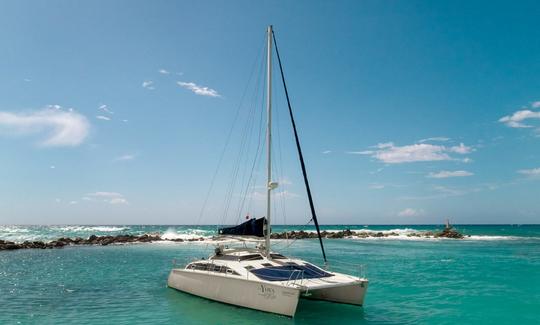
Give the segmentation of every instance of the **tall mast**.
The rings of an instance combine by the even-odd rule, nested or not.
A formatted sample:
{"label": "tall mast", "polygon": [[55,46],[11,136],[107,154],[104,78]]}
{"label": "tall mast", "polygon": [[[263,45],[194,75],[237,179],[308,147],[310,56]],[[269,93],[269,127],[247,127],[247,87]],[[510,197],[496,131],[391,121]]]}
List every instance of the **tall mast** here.
{"label": "tall mast", "polygon": [[267,214],[266,212],[267,219],[265,239],[266,258],[270,258],[270,245],[271,223],[271,191],[275,185],[272,183],[271,162],[271,148],[272,140],[271,136],[272,124],[272,98],[271,94],[272,88],[272,26],[270,25],[267,30]]}

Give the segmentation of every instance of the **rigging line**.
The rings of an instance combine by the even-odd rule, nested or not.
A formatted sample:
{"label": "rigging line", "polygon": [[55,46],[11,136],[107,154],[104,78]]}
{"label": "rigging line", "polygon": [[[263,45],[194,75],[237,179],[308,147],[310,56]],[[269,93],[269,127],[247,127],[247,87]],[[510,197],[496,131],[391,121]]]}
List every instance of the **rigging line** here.
{"label": "rigging line", "polygon": [[[241,134],[241,142],[239,152],[236,158],[231,176],[231,181],[229,184],[227,192],[224,203],[224,212],[221,219],[222,224],[224,220],[228,219],[229,209],[232,202],[232,198],[237,181],[240,167],[243,158],[245,153],[248,137],[248,131],[253,124],[251,122],[254,117],[255,110],[254,106],[250,106],[246,120],[243,130]],[[259,77],[257,80],[254,94],[251,98],[256,98],[261,81],[262,69],[264,66],[264,60],[261,60],[261,67],[259,73]]]}
{"label": "rigging line", "polygon": [[252,183],[254,172],[255,167],[259,157],[260,153],[262,153],[261,148],[263,129],[263,115],[264,111],[260,110],[261,114],[259,119],[258,138],[255,156],[251,168],[250,175],[240,202],[237,213],[238,213],[237,220],[237,224],[241,216],[242,211],[245,205],[246,198],[248,194],[247,193]]}
{"label": "rigging line", "polygon": [[[278,181],[284,181],[283,164],[282,153],[282,149],[280,131],[281,130],[280,125],[280,121],[281,117],[278,109],[274,111],[276,111],[276,122],[277,126],[276,130],[277,135],[278,155],[278,167],[280,178]],[[284,186],[282,186],[282,194],[280,200],[281,212],[283,216],[283,220],[285,228],[285,231],[287,231],[287,219],[285,206],[286,196],[285,198],[286,192]]]}
{"label": "rigging line", "polygon": [[[241,162],[243,156],[247,138],[246,135],[249,128],[249,123],[253,113],[253,107],[249,105],[249,109],[245,123],[240,134],[240,139],[241,139],[238,153],[236,156],[235,163],[233,164],[233,168],[231,172],[230,181],[226,192],[224,208],[225,212],[228,214],[229,199],[230,201],[235,186],[238,173],[239,166]],[[256,78],[256,88],[257,90],[261,78]]]}
{"label": "rigging line", "polygon": [[[244,170],[246,171],[243,175],[242,182],[239,184],[245,184],[245,188],[242,188],[240,197],[239,199],[236,214],[237,212],[237,218],[236,222],[238,223],[242,213],[245,203],[247,192],[249,189],[253,178],[254,170],[256,163],[258,159],[259,151],[261,147],[262,126],[263,118],[263,110],[260,110],[261,114],[259,115],[259,119],[258,128],[254,128],[256,122],[254,117],[251,131],[253,132],[254,129],[258,130],[258,136],[253,138],[258,140],[255,141],[256,145],[256,149],[252,164],[251,165],[248,181],[244,183],[245,177],[247,174],[247,168]],[[252,106],[254,109],[257,108],[257,102],[259,93],[257,87],[257,91],[255,92],[255,96],[253,96]],[[249,158],[246,154],[246,168],[248,163]],[[252,138],[250,134],[250,139]]]}
{"label": "rigging line", "polygon": [[[261,82],[263,74],[262,73],[262,69],[265,63],[261,62],[260,78],[258,82],[256,90],[253,96],[251,105],[253,115],[251,117],[251,121],[254,122],[250,124],[251,128],[250,129],[250,134],[249,139],[253,138],[255,139],[257,138],[250,136],[253,132],[255,124],[255,118],[257,110],[257,102],[260,94],[259,90],[262,82]],[[246,151],[246,156],[245,161],[246,167],[245,165],[242,181],[239,185],[243,188],[242,184],[245,184],[244,180],[245,180],[247,173],[247,165],[250,160],[248,155]],[[238,207],[238,216],[241,212],[240,206],[243,206],[243,202],[245,199],[245,194],[239,197]],[[253,167],[252,167],[249,174],[249,178],[247,183],[245,192],[249,186],[249,183],[253,175]],[[262,115],[259,115],[259,128],[262,120]],[[257,150],[260,145],[257,141]],[[256,160],[257,152],[256,150],[255,160]],[[248,143],[251,144],[251,141]]]}
{"label": "rigging line", "polygon": [[235,126],[238,119],[241,108],[251,80],[252,79],[256,69],[257,63],[260,57],[264,51],[264,38],[258,55],[254,61],[250,74],[249,78],[241,98],[240,103],[237,108],[233,122],[229,131],[227,135],[225,145],[222,150],[218,163],[211,180],[211,184],[203,202],[203,205],[197,220],[197,224],[200,224],[203,215],[215,182],[218,173],[226,151],[230,142],[231,137]]}
{"label": "rigging line", "polygon": [[224,213],[223,218],[227,219],[230,206],[235,187],[238,179],[238,175],[240,170],[240,165],[241,165],[245,150],[247,141],[247,135],[249,128],[251,119],[253,115],[253,109],[251,109],[248,114],[241,138],[242,138],[240,148],[238,153],[237,158],[233,167],[233,171],[231,177],[231,182],[229,183],[228,190],[225,201]]}
{"label": "rigging line", "polygon": [[[263,122],[263,117],[265,112],[264,108],[266,100],[266,95],[264,92],[262,97],[261,95],[260,110],[261,114],[260,119],[262,125]],[[262,158],[263,154],[262,147],[261,145],[261,150],[256,160],[255,167],[256,171],[261,169]],[[248,198],[247,211],[250,211],[252,207],[253,198],[253,194]],[[259,173],[254,173],[254,175],[253,179],[251,183],[252,184],[252,188],[255,189],[255,184],[257,184],[258,177]],[[262,141],[265,139],[262,137],[265,133],[266,132],[262,133],[263,125],[260,126],[261,130],[261,137],[260,141]]]}
{"label": "rigging line", "polygon": [[326,265],[327,263],[326,255],[324,247],[316,214],[307,176],[307,173],[302,153],[296,126],[294,119],[287,88],[286,85],[283,69],[278,49],[276,38],[274,33],[272,32],[275,48],[281,74],[281,78],[283,83],[292,125],[295,137],[296,144],[305,184],[312,216],[317,232],[322,252],[323,258]]}

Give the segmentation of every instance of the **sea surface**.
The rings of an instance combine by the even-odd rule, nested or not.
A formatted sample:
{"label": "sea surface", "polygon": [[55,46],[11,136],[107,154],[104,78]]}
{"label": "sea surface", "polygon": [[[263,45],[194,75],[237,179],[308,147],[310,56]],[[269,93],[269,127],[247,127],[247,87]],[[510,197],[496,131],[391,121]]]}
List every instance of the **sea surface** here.
{"label": "sea surface", "polygon": [[[457,230],[471,236],[461,240],[406,237],[411,232],[438,230],[443,226],[425,225],[394,226],[328,225],[322,229],[331,230],[350,229],[388,233],[395,232],[398,236],[383,238],[349,239],[328,239],[324,241],[332,270],[365,275],[370,283],[364,307],[360,307],[301,299],[294,319],[219,303],[186,294],[166,287],[166,280],[174,259],[182,261],[208,256],[214,248],[209,242],[164,242],[144,244],[68,247],[61,249],[0,251],[0,324],[277,324],[540,324],[540,225],[456,225]],[[169,238],[194,238],[213,236],[216,226],[105,226],[59,225],[55,226],[0,226],[0,239],[20,242],[26,240],[52,240],[61,237],[87,237],[93,234],[101,235],[159,233]],[[320,264],[321,256],[318,240],[273,241],[274,250]],[[313,227],[291,226],[274,226],[273,231],[300,230],[314,231]]]}

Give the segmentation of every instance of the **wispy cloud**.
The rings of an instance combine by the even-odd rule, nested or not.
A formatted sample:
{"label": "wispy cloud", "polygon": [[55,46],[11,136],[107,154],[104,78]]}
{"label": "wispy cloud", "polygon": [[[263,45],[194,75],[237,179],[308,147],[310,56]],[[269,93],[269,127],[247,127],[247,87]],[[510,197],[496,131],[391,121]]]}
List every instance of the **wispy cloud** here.
{"label": "wispy cloud", "polygon": [[405,200],[423,200],[440,199],[444,198],[462,196],[470,193],[474,193],[479,192],[485,190],[493,190],[494,188],[493,184],[490,184],[473,187],[463,187],[459,188],[443,186],[433,186],[431,190],[435,193],[426,195],[414,196],[403,196],[398,199]]}
{"label": "wispy cloud", "polygon": [[527,169],[518,170],[517,172],[520,174],[524,175],[531,178],[540,178],[540,166],[539,168]]}
{"label": "wispy cloud", "polygon": [[406,208],[398,213],[398,216],[403,217],[411,217],[420,216],[424,214],[424,211],[421,209]]}
{"label": "wispy cloud", "polygon": [[129,204],[129,203],[125,197],[121,194],[117,192],[103,192],[97,191],[99,192],[90,193],[86,195],[83,199],[87,201],[102,201],[111,204]]}
{"label": "wispy cloud", "polygon": [[527,109],[514,112],[512,115],[505,116],[499,119],[499,121],[512,128],[532,128],[533,126],[522,122],[528,119],[540,119],[540,112],[535,112]]}
{"label": "wispy cloud", "polygon": [[165,69],[160,69],[158,72],[161,74],[167,75],[171,73],[167,70]]}
{"label": "wispy cloud", "polygon": [[184,82],[178,81],[177,84],[181,87],[189,90],[198,95],[204,96],[215,97],[221,97],[221,96],[216,90],[206,87],[200,86],[192,82]]}
{"label": "wispy cloud", "polygon": [[154,85],[154,82],[149,80],[147,81],[143,81],[142,86],[144,88],[149,90],[153,90],[156,88],[152,85]]}
{"label": "wispy cloud", "polygon": [[374,153],[375,152],[371,150],[367,150],[365,151],[348,151],[344,152],[347,154],[364,155],[370,155]]}
{"label": "wispy cloud", "polygon": [[107,105],[103,104],[98,107],[98,110],[108,114],[114,114],[114,112],[110,110],[109,110]]}
{"label": "wispy cloud", "polygon": [[329,150],[326,150],[321,153],[323,154],[329,154],[333,151]]}
{"label": "wispy cloud", "polygon": [[453,146],[449,148],[448,147],[448,151],[460,154],[468,154],[472,152],[473,150],[473,148],[469,146],[465,146],[463,143],[459,143],[461,144],[457,146]]}
{"label": "wispy cloud", "polygon": [[[276,198],[291,199],[296,198],[301,196],[297,194],[286,190],[281,190],[283,191],[279,191],[273,192],[272,197]],[[266,192],[257,191],[253,191],[247,195],[247,197],[257,201],[261,201],[266,199]]]}
{"label": "wispy cloud", "polygon": [[106,116],[100,115],[99,115],[95,117],[97,118],[95,119],[106,120],[104,121],[109,121],[112,119]]}
{"label": "wispy cloud", "polygon": [[278,182],[279,186],[286,185],[291,185],[293,184],[291,180],[288,177],[284,176],[282,177],[280,177],[277,182]]}
{"label": "wispy cloud", "polygon": [[136,158],[136,155],[130,154],[126,154],[115,158],[114,161],[127,161],[132,160]]}
{"label": "wispy cloud", "polygon": [[445,142],[450,140],[450,138],[446,137],[429,137],[431,138],[422,139],[418,141],[419,143],[430,142]]}
{"label": "wispy cloud", "polygon": [[434,173],[430,173],[425,177],[432,178],[442,178],[461,177],[465,177],[475,175],[472,173],[467,171],[461,170],[457,170],[459,171],[442,171]]}
{"label": "wispy cloud", "polygon": [[39,143],[44,146],[77,146],[84,142],[89,133],[90,125],[86,117],[72,110],[68,111],[64,111],[60,105],[49,105],[47,108],[29,113],[22,113],[0,112],[0,134],[5,134],[17,136],[21,135],[40,134],[44,134],[46,139]]}
{"label": "wispy cloud", "polygon": [[[514,128],[531,128],[534,126],[524,123],[525,120],[536,119],[540,119],[540,111],[532,111],[526,107],[521,108],[523,109],[517,111],[510,115],[505,116],[499,119],[499,122],[503,123],[509,127]],[[535,109],[540,107],[540,101],[535,101],[530,104],[530,108]]]}
{"label": "wispy cloud", "polygon": [[416,143],[411,145],[399,146],[395,146],[393,142],[389,142],[387,143],[381,143],[375,146],[376,150],[371,150],[355,152],[347,152],[354,154],[368,155],[379,160],[379,161],[390,164],[394,164],[416,162],[441,161],[446,160],[452,160],[456,159],[449,155],[455,153],[463,155],[473,151],[472,147],[467,146],[462,143],[458,146],[449,147],[424,143]]}

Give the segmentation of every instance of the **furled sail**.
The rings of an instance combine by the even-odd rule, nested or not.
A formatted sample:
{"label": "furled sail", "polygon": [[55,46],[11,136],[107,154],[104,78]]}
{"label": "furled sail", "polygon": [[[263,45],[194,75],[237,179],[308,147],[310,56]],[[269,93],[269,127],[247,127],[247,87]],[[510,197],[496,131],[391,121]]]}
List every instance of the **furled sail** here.
{"label": "furled sail", "polygon": [[227,227],[219,228],[218,233],[221,235],[246,236],[264,237],[265,233],[264,231],[266,224],[266,219],[267,218],[263,217],[258,219],[253,218],[239,225],[231,227]]}

